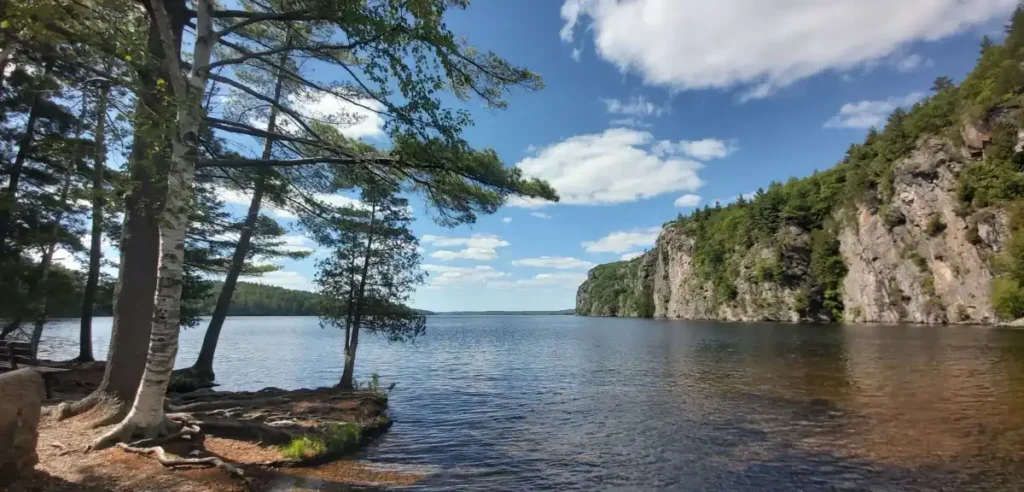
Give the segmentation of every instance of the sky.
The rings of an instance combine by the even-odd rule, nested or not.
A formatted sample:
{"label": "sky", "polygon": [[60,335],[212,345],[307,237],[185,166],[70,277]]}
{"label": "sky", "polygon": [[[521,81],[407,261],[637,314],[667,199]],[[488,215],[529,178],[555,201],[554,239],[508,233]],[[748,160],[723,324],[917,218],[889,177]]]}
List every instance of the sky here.
{"label": "sky", "polygon": [[[975,63],[982,35],[998,38],[1017,0],[542,0],[478,1],[448,17],[448,27],[477,47],[492,51],[543,76],[544,90],[512,93],[506,110],[492,111],[477,103],[469,105],[476,123],[464,133],[474,147],[495,149],[507,165],[520,167],[527,175],[547,179],[562,197],[558,204],[515,199],[492,216],[481,216],[475,224],[448,229],[435,224],[421,199],[412,196],[415,232],[420,239],[428,282],[412,297],[414,307],[436,311],[467,310],[548,310],[573,308],[577,289],[592,266],[634,257],[652,246],[663,223],[703,205],[729,201],[776,181],[831,167],[872,125],[880,125],[891,110],[923,99],[937,76],[946,75],[959,82]],[[278,262],[281,269],[256,281],[290,288],[314,290],[315,258],[324,254],[296,228],[288,213],[269,211],[290,228],[288,243],[295,249],[315,250],[308,260]],[[382,121],[368,112],[345,132],[374,144],[383,138]],[[226,200],[240,211],[247,197],[226,195]],[[323,101],[315,107],[328,114],[334,107]],[[345,203],[349,197],[324,197]]]}

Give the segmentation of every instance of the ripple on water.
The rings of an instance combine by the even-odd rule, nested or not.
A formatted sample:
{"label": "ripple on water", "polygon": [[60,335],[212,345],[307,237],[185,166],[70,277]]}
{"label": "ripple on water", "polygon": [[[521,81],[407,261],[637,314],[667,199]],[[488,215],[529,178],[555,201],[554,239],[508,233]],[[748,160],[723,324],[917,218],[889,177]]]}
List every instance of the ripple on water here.
{"label": "ripple on water", "polygon": [[[861,489],[1013,489],[1024,481],[1024,343],[1024,331],[909,326],[813,326],[520,316],[431,316],[427,335],[414,344],[396,345],[369,337],[360,345],[357,379],[378,372],[384,383],[398,382],[391,399],[394,427],[361,456],[361,466],[373,473],[394,473],[420,477],[413,489],[485,488],[495,490],[558,489],[778,490]],[[340,332],[320,328],[314,318],[230,318],[225,324],[215,369],[225,390],[254,390],[266,386],[293,388],[334,384],[340,374]],[[77,324],[57,322],[47,328],[42,349],[43,357],[70,358],[77,354]],[[204,333],[199,329],[183,331],[177,366],[191,365]],[[109,320],[96,320],[94,345],[102,350],[109,338]]]}

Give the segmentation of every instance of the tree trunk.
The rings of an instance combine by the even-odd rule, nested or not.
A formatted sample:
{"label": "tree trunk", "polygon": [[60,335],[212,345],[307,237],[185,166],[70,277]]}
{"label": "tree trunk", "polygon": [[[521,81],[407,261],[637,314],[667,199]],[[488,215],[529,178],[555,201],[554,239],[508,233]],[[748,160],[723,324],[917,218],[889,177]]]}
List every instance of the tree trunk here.
{"label": "tree trunk", "polygon": [[102,229],[104,198],[104,181],[106,151],[105,136],[106,115],[110,89],[107,84],[102,91],[97,110],[97,121],[94,133],[94,154],[93,161],[94,165],[92,185],[92,217],[89,267],[86,285],[84,289],[80,325],[80,350],[76,361],[85,362],[94,360],[92,345],[92,322],[96,293],[98,285],[102,255]]}
{"label": "tree trunk", "polygon": [[373,242],[375,232],[376,204],[371,206],[367,241],[355,306],[350,303],[349,309],[352,315],[351,333],[345,354],[345,364],[340,385],[342,389],[354,389],[354,365],[358,343],[359,331],[363,312],[363,306],[365,299],[365,288],[371,261]]}
{"label": "tree trunk", "polygon": [[[59,243],[59,228],[66,212],[61,208],[55,216],[55,227],[49,243],[40,263],[40,273],[35,296],[31,296],[37,304],[36,318],[31,336],[31,351],[33,359],[37,359],[38,347],[47,318],[49,296],[48,281],[53,258]],[[73,152],[70,160],[66,165],[64,179],[59,196],[60,207],[67,203],[73,177],[77,167],[78,156],[77,152]],[[76,147],[80,140],[83,125],[87,112],[87,100],[83,94],[81,111],[76,126],[74,140]]]}
{"label": "tree trunk", "polygon": [[[160,62],[164,57],[160,32],[151,16],[146,48],[153,59],[153,66],[140,70],[141,88],[135,113],[136,117],[129,169],[131,183],[125,199],[125,216],[120,243],[120,258],[118,278],[114,293],[113,324],[104,375],[99,387],[86,398],[69,405],[62,404],[54,414],[58,419],[81,413],[100,403],[113,400],[116,407],[107,418],[97,421],[93,425],[107,425],[121,420],[136,395],[145,368],[153,318],[154,298],[157,282],[157,268],[160,249],[158,219],[167,186],[158,179],[165,175],[169,166],[167,151],[169,145],[160,128],[174,118],[173,108],[167,104],[158,87],[158,81],[166,81],[171,76]],[[164,0],[164,6],[171,20],[171,27],[179,44],[187,16],[185,0]]]}
{"label": "tree trunk", "polygon": [[258,218],[265,185],[261,177],[256,184],[248,212],[228,271],[214,311],[207,329],[198,358],[192,369],[195,376],[205,379],[214,380],[213,361],[220,333],[228,311],[237,281],[245,262],[253,232]]}
{"label": "tree trunk", "polygon": [[7,188],[0,197],[0,258],[4,257],[7,251],[6,246],[9,235],[10,237],[12,216],[17,202],[17,192],[23,168],[33,142],[36,122],[39,116],[40,104],[42,100],[44,82],[53,62],[49,60],[44,66],[35,87],[25,128],[25,133],[19,143],[19,147],[12,165]]}
{"label": "tree trunk", "polygon": [[[135,434],[148,438],[171,433],[173,425],[164,414],[164,400],[177,353],[184,260],[185,237],[189,222],[188,213],[192,200],[192,187],[198,151],[198,135],[202,112],[202,96],[205,89],[209,65],[214,42],[211,13],[213,0],[197,0],[196,35],[192,70],[186,83],[173,68],[169,73],[177,110],[170,168],[167,177],[167,195],[159,217],[160,256],[149,348],[144,372],[130,412],[120,424],[92,444],[97,449],[130,440]],[[163,3],[174,3],[182,0],[151,0],[150,12],[162,34],[164,52],[173,67],[179,66],[176,57],[180,57],[180,46],[172,46],[171,20]]]}
{"label": "tree trunk", "polygon": [[[257,179],[254,191],[244,224],[216,305],[206,332],[197,361],[191,368],[193,376],[211,381],[215,379],[213,362],[221,330],[229,309],[238,278],[244,265],[258,218],[265,187],[265,177],[261,175]],[[267,129],[268,133],[275,133],[278,114],[278,106],[272,106],[269,114]],[[276,103],[281,99],[284,78],[278,72],[272,101]],[[272,158],[274,142],[273,138],[266,138],[261,159],[266,160]],[[283,66],[287,60],[287,54],[282,54],[280,62]],[[291,44],[289,39],[285,44]]]}

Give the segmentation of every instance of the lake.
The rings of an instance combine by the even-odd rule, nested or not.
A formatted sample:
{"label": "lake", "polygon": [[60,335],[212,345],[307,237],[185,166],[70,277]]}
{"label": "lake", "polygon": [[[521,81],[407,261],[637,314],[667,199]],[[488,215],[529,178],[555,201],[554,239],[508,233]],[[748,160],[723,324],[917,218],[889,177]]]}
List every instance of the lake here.
{"label": "lake", "polygon": [[[359,458],[375,464],[430,474],[415,490],[466,488],[498,490],[557,489],[784,490],[934,490],[1008,490],[1024,488],[1024,331],[967,327],[786,325],[587,318],[568,316],[442,316],[429,316],[427,334],[413,344],[391,344],[368,335],[360,340],[356,378],[365,381],[376,371],[384,384],[398,383],[391,395],[392,430]],[[341,377],[341,330],[320,328],[315,317],[235,317],[225,323],[216,360],[217,377],[224,390],[254,390],[269,386],[292,388],[332,385]],[[54,322],[45,333],[40,357],[63,359],[77,356],[77,323]],[[178,367],[191,365],[201,343],[204,327],[182,331]],[[96,355],[103,358],[109,340],[110,318],[99,318],[95,324]]]}

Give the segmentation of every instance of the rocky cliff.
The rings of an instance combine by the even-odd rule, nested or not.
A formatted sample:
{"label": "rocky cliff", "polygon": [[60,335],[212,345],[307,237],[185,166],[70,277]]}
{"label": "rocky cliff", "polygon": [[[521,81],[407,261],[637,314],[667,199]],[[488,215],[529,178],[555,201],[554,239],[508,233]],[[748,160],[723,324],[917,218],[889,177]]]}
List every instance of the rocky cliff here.
{"label": "rocky cliff", "polygon": [[577,297],[577,314],[593,316],[647,316],[686,319],[802,321],[906,322],[927,323],[991,323],[997,319],[990,294],[994,275],[993,259],[1003,248],[1009,235],[1007,213],[998,206],[967,210],[958,196],[958,175],[984,158],[968,139],[926,137],[919,139],[910,154],[892,163],[885,200],[873,198],[857,200],[831,211],[826,221],[838,242],[838,253],[846,272],[830,295],[827,287],[814,279],[811,231],[785,224],[771,235],[725,252],[728,278],[716,281],[701,265],[695,238],[678,221],[665,224],[654,248],[635,260],[600,266],[591,271],[588,280],[580,286]]}

